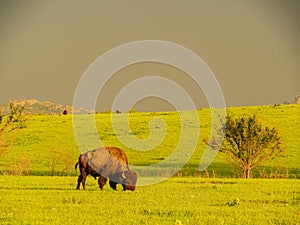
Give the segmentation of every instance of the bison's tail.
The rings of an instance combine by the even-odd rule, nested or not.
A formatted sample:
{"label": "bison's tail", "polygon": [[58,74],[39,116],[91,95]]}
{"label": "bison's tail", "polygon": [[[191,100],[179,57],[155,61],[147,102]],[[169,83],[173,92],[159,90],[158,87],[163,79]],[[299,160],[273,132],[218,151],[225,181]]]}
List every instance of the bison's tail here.
{"label": "bison's tail", "polygon": [[78,167],[79,163],[78,161],[75,165],[75,170],[77,170],[77,165]]}

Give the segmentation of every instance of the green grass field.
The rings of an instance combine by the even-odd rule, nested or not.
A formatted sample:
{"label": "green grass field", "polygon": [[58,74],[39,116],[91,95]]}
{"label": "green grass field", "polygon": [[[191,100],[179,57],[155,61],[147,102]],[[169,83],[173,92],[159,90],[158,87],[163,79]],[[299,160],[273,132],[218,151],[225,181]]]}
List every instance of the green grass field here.
{"label": "green grass field", "polygon": [[[55,174],[77,174],[73,169],[80,153],[73,132],[71,115],[63,116],[56,115],[50,116],[40,116],[27,116],[26,128],[9,133],[6,137],[6,141],[9,146],[5,151],[0,162],[0,170],[4,173],[8,173],[12,166],[16,166],[18,160],[25,157],[30,160],[32,167],[31,175],[51,175],[51,165],[54,165]],[[103,145],[117,146],[123,148],[126,152],[128,156],[130,164],[137,166],[146,166],[161,161],[170,155],[176,147],[180,138],[181,127],[179,115],[175,112],[166,112],[162,113],[137,113],[129,114],[129,123],[131,130],[124,130],[120,129],[115,132],[112,127],[110,114],[95,114],[96,126]],[[253,168],[253,177],[267,177],[271,176],[295,178],[300,178],[300,169],[299,165],[300,157],[300,105],[282,105],[280,106],[264,106],[242,107],[231,108],[227,110],[239,115],[244,114],[256,114],[263,122],[267,126],[278,128],[283,140],[284,153],[271,160],[267,161],[257,168]],[[210,132],[210,109],[203,109],[198,111],[200,126],[200,134],[198,138],[198,143],[194,153],[189,161],[181,171],[179,175],[188,176],[208,176],[231,178],[240,177],[240,172],[232,165],[228,165],[225,154],[219,153],[208,169],[207,173],[197,171],[205,146],[203,139],[209,138]],[[163,129],[163,125],[154,119],[159,118],[164,121],[166,128],[166,135],[163,140],[157,147],[150,151],[135,151],[124,145],[120,140],[135,136],[141,139],[147,139],[151,134],[149,128],[150,121],[154,121],[155,130]],[[84,138],[84,151],[90,150],[99,147],[94,137],[87,134]],[[195,132],[195,125],[187,120],[183,126],[186,131],[192,134]],[[116,123],[123,124],[128,114],[118,114],[115,119]],[[95,115],[74,115],[81,119],[83,124]],[[188,150],[189,146],[187,143],[186,147]]]}
{"label": "green grass field", "polygon": [[[57,115],[47,116],[43,115],[26,117],[26,128],[16,130],[5,135],[5,150],[0,160],[0,171],[4,176],[0,176],[0,224],[300,224],[300,169],[299,165],[300,157],[300,105],[283,105],[275,106],[235,107],[228,110],[238,115],[256,114],[266,126],[278,128],[283,140],[284,153],[254,169],[252,174],[256,178],[290,178],[288,179],[237,179],[241,172],[227,162],[225,154],[219,153],[206,172],[199,172],[198,168],[205,146],[203,139],[209,138],[210,130],[210,109],[199,109],[200,132],[198,143],[193,155],[184,167],[174,176],[154,185],[138,186],[135,192],[116,191],[111,190],[107,184],[103,192],[98,190],[96,181],[89,176],[87,183],[87,191],[75,191],[78,173],[74,167],[80,153],[74,137],[71,115],[63,116]],[[115,122],[119,124],[124,123],[124,118],[129,117],[130,130],[120,129],[115,132],[111,124],[111,114],[96,114],[95,118],[98,134],[97,138],[88,134],[83,136],[85,151],[99,147],[96,140],[99,136],[104,145],[117,146],[125,149],[131,165],[142,167],[151,165],[167,158],[177,146],[182,127],[192,134],[196,131],[195,125],[188,119],[181,125],[179,114],[175,112],[164,112],[160,113],[137,113],[116,115]],[[135,136],[145,141],[151,134],[149,124],[157,131],[166,128],[166,134],[160,144],[150,151],[136,151],[124,145],[120,140]],[[95,115],[75,115],[84,124]],[[28,167],[30,176],[10,176],[24,170]],[[163,120],[164,124],[159,122],[156,118]],[[170,177],[167,173],[160,176]],[[183,112],[187,115],[191,112]]]}
{"label": "green grass field", "polygon": [[27,177],[9,176],[0,176],[0,224],[7,224],[252,224],[299,224],[300,218],[300,180],[286,179],[253,179],[249,180],[235,179],[179,178],[171,178],[164,182],[149,186],[138,187],[135,192],[112,191],[107,185],[102,192],[97,189],[96,181],[91,178],[87,179],[87,191],[75,191],[76,177],[53,177],[31,176]]}

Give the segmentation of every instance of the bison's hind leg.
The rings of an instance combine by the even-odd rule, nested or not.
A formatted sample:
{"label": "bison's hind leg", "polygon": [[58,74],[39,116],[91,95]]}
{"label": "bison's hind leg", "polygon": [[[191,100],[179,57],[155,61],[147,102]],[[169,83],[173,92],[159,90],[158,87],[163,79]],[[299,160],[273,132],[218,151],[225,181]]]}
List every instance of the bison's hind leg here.
{"label": "bison's hind leg", "polygon": [[83,190],[87,190],[86,189],[85,185],[86,179],[87,174],[84,172],[82,172],[79,176],[77,182],[78,180],[77,189],[78,191],[80,188],[80,183],[82,183],[83,189]]}
{"label": "bison's hind leg", "polygon": [[80,188],[80,184],[82,181],[82,177],[81,173],[78,177],[77,181],[77,185],[76,189],[79,190]]}

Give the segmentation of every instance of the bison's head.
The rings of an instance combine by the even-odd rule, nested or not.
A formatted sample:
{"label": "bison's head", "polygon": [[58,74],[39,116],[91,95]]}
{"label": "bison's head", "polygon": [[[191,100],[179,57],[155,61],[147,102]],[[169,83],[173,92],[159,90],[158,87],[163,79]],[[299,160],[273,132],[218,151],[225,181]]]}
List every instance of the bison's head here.
{"label": "bison's head", "polygon": [[127,170],[129,171],[124,171],[122,174],[122,178],[124,178],[123,182],[122,183],[124,186],[125,184],[125,190],[129,190],[134,191],[135,189],[136,184],[137,180],[137,176],[138,176],[136,172],[132,170]]}

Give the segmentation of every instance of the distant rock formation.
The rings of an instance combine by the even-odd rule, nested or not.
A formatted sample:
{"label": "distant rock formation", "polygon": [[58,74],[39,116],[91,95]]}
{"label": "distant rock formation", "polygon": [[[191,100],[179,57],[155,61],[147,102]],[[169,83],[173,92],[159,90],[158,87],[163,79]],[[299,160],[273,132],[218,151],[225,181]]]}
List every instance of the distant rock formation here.
{"label": "distant rock formation", "polygon": [[[29,99],[25,100],[16,100],[10,101],[25,107],[23,113],[29,115],[43,115],[41,114],[47,115],[60,114],[60,116],[63,112],[67,112],[67,114],[90,114],[95,113],[95,111],[82,108],[75,109],[71,106],[65,106],[60,104],[56,104],[47,101],[41,102],[35,99]],[[0,106],[0,110],[1,110],[3,114],[9,114],[9,106],[7,105],[2,105],[4,106]]]}
{"label": "distant rock formation", "polygon": [[300,104],[300,95],[295,98],[295,102],[296,104]]}

